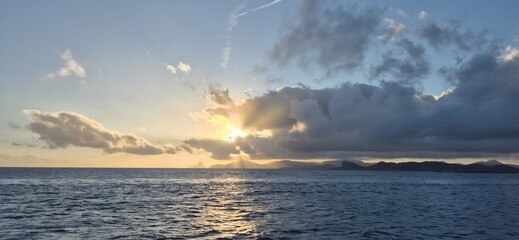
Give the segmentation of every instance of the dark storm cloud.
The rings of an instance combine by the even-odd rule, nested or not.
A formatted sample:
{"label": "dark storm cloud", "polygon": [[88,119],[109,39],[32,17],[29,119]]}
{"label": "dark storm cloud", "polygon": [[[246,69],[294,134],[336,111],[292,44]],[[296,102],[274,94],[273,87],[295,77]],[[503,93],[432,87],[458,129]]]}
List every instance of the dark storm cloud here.
{"label": "dark storm cloud", "polygon": [[286,65],[294,61],[304,68],[310,63],[308,59],[315,59],[318,65],[325,71],[328,76],[338,71],[349,71],[359,66],[363,60],[365,52],[368,48],[372,37],[376,35],[376,30],[380,23],[381,10],[373,8],[365,10],[361,10],[355,7],[351,7],[347,9],[336,6],[332,8],[325,8],[317,1],[305,1],[299,11],[295,22],[286,29],[284,31],[281,37],[269,52],[270,58],[275,64]]}
{"label": "dark storm cloud", "polygon": [[[445,94],[440,98],[422,94],[413,87],[397,82],[382,82],[379,86],[346,83],[334,88],[312,89],[305,87],[286,87],[235,104],[229,107],[218,108],[224,115],[237,117],[243,128],[250,131],[271,130],[272,136],[251,135],[238,139],[233,143],[220,140],[200,142],[186,144],[210,151],[221,160],[241,151],[256,159],[287,158],[318,158],[334,156],[394,158],[405,157],[442,158],[512,155],[519,153],[519,109],[516,105],[519,101],[519,58],[508,61],[500,61],[498,52],[489,52],[474,56],[451,73],[457,82],[452,92]],[[417,50],[408,54],[418,56],[422,53]],[[223,152],[216,142],[223,145]]]}
{"label": "dark storm cloud", "polygon": [[41,112],[37,110],[23,110],[32,122],[26,128],[39,135],[41,140],[45,141],[50,148],[65,148],[70,145],[80,147],[86,147],[100,149],[107,153],[125,153],[143,155],[169,154],[173,154],[180,150],[176,147],[164,146],[156,146],[150,143],[143,138],[128,134],[122,134],[106,129],[99,123],[82,115],[71,112],[63,112],[51,113]]}
{"label": "dark storm cloud", "polygon": [[429,64],[425,57],[425,48],[422,46],[417,44],[406,38],[400,39],[397,44],[397,49],[392,50],[382,55],[382,61],[378,64],[372,67],[370,71],[371,78],[376,78],[387,75],[392,76],[395,80],[405,84],[410,84],[418,82],[418,81],[429,74]]}
{"label": "dark storm cloud", "polygon": [[[433,130],[451,138],[462,140],[488,140],[490,145],[494,145],[493,140],[507,144],[505,140],[510,141],[511,144],[519,138],[519,109],[516,105],[519,101],[519,59],[505,62],[501,62],[495,53],[484,53],[473,56],[469,61],[456,71],[452,71],[452,76],[456,81],[456,87],[452,94],[447,95],[440,105],[435,116],[443,116],[442,120],[438,118],[430,120],[439,122]],[[502,149],[509,148],[518,151],[518,144],[501,146]]]}

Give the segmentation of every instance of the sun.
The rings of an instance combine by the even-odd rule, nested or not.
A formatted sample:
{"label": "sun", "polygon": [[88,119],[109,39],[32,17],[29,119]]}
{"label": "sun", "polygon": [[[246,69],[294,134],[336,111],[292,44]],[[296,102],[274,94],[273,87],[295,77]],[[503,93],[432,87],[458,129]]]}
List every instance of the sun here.
{"label": "sun", "polygon": [[232,132],[226,138],[225,136],[225,140],[232,142],[233,142],[239,137],[244,137],[248,134],[232,125],[228,125],[227,128]]}

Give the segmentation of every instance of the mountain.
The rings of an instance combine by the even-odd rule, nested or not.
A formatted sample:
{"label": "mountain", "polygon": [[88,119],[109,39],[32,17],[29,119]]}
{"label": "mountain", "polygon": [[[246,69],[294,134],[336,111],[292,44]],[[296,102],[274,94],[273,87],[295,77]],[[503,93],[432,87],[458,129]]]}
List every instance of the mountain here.
{"label": "mountain", "polygon": [[478,164],[486,166],[489,166],[504,165],[504,164],[494,159],[489,159],[491,160],[483,161],[479,161],[474,164]]}
{"label": "mountain", "polygon": [[326,163],[307,162],[295,161],[285,160],[281,160],[281,161],[272,162],[264,165],[267,165],[274,169],[331,169],[336,167],[332,164]]}
{"label": "mountain", "polygon": [[325,163],[336,166],[338,167],[342,165],[343,162],[350,162],[360,166],[370,166],[374,164],[375,163],[368,163],[364,162],[361,160],[353,160],[350,159],[346,160],[334,160],[326,161],[322,162]]}
{"label": "mountain", "polygon": [[489,159],[491,160],[483,161],[476,162],[476,164],[479,164],[487,166],[491,166],[504,165],[509,166],[514,168],[519,169],[519,165],[511,164],[504,164],[494,159]]}
{"label": "mountain", "polygon": [[437,161],[415,162],[389,163],[383,161],[370,166],[360,166],[351,162],[344,162],[337,170],[363,170],[386,171],[420,171],[443,172],[452,172],[475,173],[519,173],[519,169],[506,165],[494,160],[491,162],[479,162],[466,165],[441,162]]}
{"label": "mountain", "polygon": [[482,173],[519,173],[519,168],[503,164],[496,160],[483,161],[465,165],[437,161],[415,162],[409,162],[395,163],[382,161],[374,164],[367,164],[361,161],[336,161],[314,162],[308,162],[284,160],[261,164],[245,160],[241,160],[226,164],[219,164],[213,165],[209,168],[230,169],[296,169],[329,170],[353,170],[376,171],[419,171],[442,172]]}
{"label": "mountain", "polygon": [[228,164],[219,164],[213,165],[209,168],[228,169],[271,169],[273,168],[265,165],[267,164],[260,164],[245,160],[237,160],[239,161],[235,161]]}
{"label": "mountain", "polygon": [[230,169],[318,169],[316,170],[334,169],[340,166],[341,162],[334,161],[316,162],[308,162],[285,160],[275,161],[273,162],[261,164],[245,160],[240,160],[231,163],[225,164],[219,164],[213,165],[209,168]]}

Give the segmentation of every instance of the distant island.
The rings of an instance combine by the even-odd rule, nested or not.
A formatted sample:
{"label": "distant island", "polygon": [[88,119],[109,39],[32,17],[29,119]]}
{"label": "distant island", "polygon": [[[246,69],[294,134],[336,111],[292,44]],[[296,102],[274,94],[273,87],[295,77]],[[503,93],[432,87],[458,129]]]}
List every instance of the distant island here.
{"label": "distant island", "polygon": [[382,161],[377,163],[371,164],[365,163],[361,161],[340,161],[342,160],[319,162],[308,162],[284,160],[261,164],[245,160],[241,160],[226,164],[219,164],[213,165],[209,168],[222,169],[297,169],[320,170],[347,170],[370,171],[417,171],[440,172],[476,173],[519,173],[519,166],[504,164],[496,160],[481,161],[470,164],[465,164],[449,163],[437,161],[413,162],[407,162],[395,163]]}

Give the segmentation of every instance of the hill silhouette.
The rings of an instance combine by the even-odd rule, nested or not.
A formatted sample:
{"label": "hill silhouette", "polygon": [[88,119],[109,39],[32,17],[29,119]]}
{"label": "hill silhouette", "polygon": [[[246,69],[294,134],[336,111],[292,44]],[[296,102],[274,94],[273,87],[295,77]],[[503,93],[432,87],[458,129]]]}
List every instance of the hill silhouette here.
{"label": "hill silhouette", "polygon": [[363,162],[343,161],[308,162],[285,160],[271,162],[263,164],[245,160],[241,160],[226,164],[219,164],[213,165],[209,168],[228,169],[303,169],[326,170],[349,170],[372,171],[418,171],[441,172],[481,173],[519,173],[519,169],[513,166],[507,165],[495,160],[482,161],[470,164],[463,164],[449,163],[437,161],[413,162],[403,162],[399,163],[387,162],[382,161],[374,164],[369,165]]}

